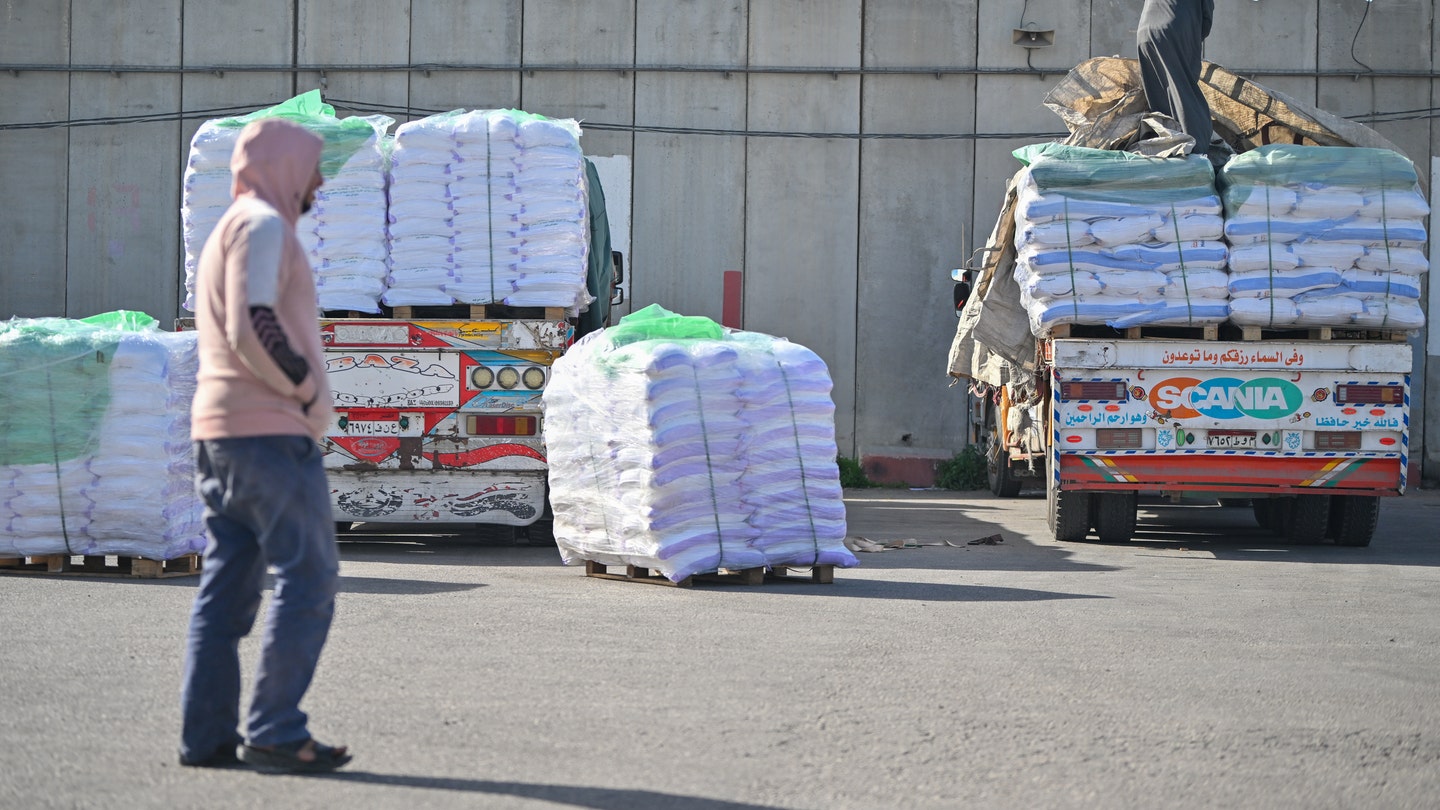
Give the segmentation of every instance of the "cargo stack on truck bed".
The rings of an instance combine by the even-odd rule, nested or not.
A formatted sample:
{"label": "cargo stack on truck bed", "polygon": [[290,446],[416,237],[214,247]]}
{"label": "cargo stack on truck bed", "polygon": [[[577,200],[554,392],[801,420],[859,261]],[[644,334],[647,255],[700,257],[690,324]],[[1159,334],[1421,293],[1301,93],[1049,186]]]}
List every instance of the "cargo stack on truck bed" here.
{"label": "cargo stack on truck bed", "polygon": [[[1219,132],[1236,151],[1216,174],[1205,157],[1167,154],[1167,143],[1140,138],[1143,96],[1135,106],[1138,73],[1128,60],[1100,59],[1079,66],[1049,97],[1073,129],[1067,143],[1038,145],[1015,152],[1026,166],[1014,176],[991,241],[963,273],[974,288],[962,305],[949,373],[972,381],[977,440],[986,446],[993,491],[1013,497],[1027,478],[1046,487],[1049,522],[1057,540],[1128,541],[1135,533],[1137,496],[1202,497],[1251,507],[1258,522],[1291,541],[1367,545],[1373,536],[1381,496],[1402,494],[1407,484],[1411,349],[1404,339],[1424,324],[1418,301],[1425,265],[1425,198],[1412,164],[1374,132],[1286,99],[1207,65],[1205,88]],[[1094,123],[1076,111],[1106,109]],[[1121,144],[1149,154],[1116,151]]]}

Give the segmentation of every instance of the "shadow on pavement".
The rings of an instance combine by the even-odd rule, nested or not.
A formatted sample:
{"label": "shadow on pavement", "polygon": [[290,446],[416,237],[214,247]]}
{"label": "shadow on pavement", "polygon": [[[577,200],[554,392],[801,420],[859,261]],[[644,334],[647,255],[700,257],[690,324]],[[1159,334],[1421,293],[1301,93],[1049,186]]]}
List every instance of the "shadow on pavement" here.
{"label": "shadow on pavement", "polygon": [[441,582],[409,579],[399,579],[342,575],[338,582],[339,591],[345,593],[424,595],[468,591],[486,587],[482,584]]}
{"label": "shadow on pavement", "polygon": [[780,810],[774,806],[742,803],[642,790],[509,782],[440,777],[426,777],[358,771],[345,771],[315,776],[339,781],[517,797],[598,810],[629,810],[642,807],[663,807],[678,810]]}
{"label": "shadow on pavement", "polygon": [[927,602],[1031,602],[1074,599],[1107,599],[1111,597],[1097,595],[975,585],[911,582],[888,580],[867,580],[854,577],[852,573],[860,573],[860,568],[837,571],[834,584],[816,585],[805,583],[767,583],[761,588],[768,594],[916,601]]}

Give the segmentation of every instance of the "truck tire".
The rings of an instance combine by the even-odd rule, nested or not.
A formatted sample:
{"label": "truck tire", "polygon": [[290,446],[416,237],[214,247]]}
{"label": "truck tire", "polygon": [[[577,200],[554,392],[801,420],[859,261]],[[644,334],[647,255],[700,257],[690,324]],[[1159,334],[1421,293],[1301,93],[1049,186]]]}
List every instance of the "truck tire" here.
{"label": "truck tire", "polygon": [[1280,497],[1282,498],[1255,498],[1252,502],[1252,509],[1258,524],[1271,533],[1278,536],[1284,536],[1286,532],[1286,523],[1292,504],[1292,498]]}
{"label": "truck tire", "polygon": [[1283,520],[1285,538],[1291,543],[1305,545],[1319,544],[1325,539],[1329,522],[1330,506],[1328,495],[1299,495],[1290,500]]}
{"label": "truck tire", "polygon": [[1348,495],[1346,496],[1331,496],[1329,533],[1338,546],[1359,547],[1369,546],[1378,521],[1380,498],[1372,496]]}
{"label": "truck tire", "polygon": [[1091,493],[1059,490],[1055,481],[1051,479],[1047,488],[1047,513],[1049,525],[1057,541],[1079,541],[1085,539],[1090,527]]}
{"label": "truck tire", "polygon": [[994,495],[1004,498],[1013,498],[1018,496],[1021,489],[1021,481],[1013,475],[1010,469],[1009,455],[1001,445],[997,432],[991,432],[986,455],[987,478],[990,489]]}
{"label": "truck tire", "polygon": [[1132,538],[1136,527],[1137,511],[1137,495],[1133,492],[1105,492],[1092,495],[1092,504],[1095,511],[1093,522],[1099,539],[1102,543],[1128,543]]}

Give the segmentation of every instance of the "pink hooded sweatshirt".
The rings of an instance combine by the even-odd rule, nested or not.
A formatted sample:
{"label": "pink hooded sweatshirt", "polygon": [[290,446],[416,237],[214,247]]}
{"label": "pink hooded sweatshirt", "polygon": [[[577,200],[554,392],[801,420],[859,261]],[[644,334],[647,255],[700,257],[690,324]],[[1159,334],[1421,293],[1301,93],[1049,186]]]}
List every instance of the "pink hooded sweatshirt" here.
{"label": "pink hooded sweatshirt", "polygon": [[[270,118],[249,123],[240,134],[231,159],[233,202],[206,242],[199,259],[196,282],[196,319],[199,353],[198,385],[192,408],[191,436],[198,440],[257,436],[298,435],[321,438],[333,415],[331,396],[326,380],[313,273],[294,230],[307,192],[319,181],[319,164],[323,143],[320,137],[284,119]],[[251,229],[283,230],[272,310],[292,350],[306,361],[309,373],[296,386],[263,346],[250,321],[251,281],[248,276]],[[284,228],[274,228],[277,217]]]}

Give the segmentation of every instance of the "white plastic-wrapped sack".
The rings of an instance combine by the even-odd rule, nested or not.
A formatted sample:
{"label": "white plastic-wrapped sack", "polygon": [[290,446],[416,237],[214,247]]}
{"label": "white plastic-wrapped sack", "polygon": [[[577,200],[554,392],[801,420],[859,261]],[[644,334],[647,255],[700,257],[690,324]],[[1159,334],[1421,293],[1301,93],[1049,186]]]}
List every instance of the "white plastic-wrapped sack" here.
{"label": "white plastic-wrapped sack", "polygon": [[194,280],[199,256],[207,238],[231,202],[231,174],[229,166],[234,145],[245,124],[262,117],[283,117],[320,135],[325,140],[321,167],[325,182],[317,192],[314,207],[297,222],[297,234],[315,272],[319,307],[328,310],[352,310],[377,313],[388,270],[384,229],[386,213],[386,131],[394,120],[384,116],[336,118],[333,107],[321,103],[319,91],[312,91],[277,106],[238,118],[216,119],[203,123],[193,138],[182,184],[182,229],[185,252],[185,309],[194,310]]}
{"label": "white plastic-wrapped sack", "polygon": [[56,319],[13,320],[0,325],[0,522],[0,556],[75,555],[119,555],[163,560],[201,551],[205,544],[201,506],[193,490],[194,469],[188,419],[197,363],[195,333],[163,333],[145,316],[120,312],[79,321]]}
{"label": "white plastic-wrapped sack", "polygon": [[583,157],[579,146],[580,128],[574,120],[555,120],[515,110],[455,111],[407,123],[397,128],[391,160],[388,229],[390,270],[384,302],[390,305],[469,303],[578,308],[587,303],[586,278],[589,239]]}
{"label": "white plastic-wrapped sack", "polygon": [[[1430,213],[1411,161],[1396,153],[1382,149],[1270,145],[1233,157],[1218,177],[1226,210],[1225,235],[1231,246],[1232,319],[1235,323],[1265,326],[1348,326],[1410,330],[1424,325],[1419,307],[1420,275],[1429,270],[1422,250],[1428,239],[1422,219]],[[1242,299],[1281,299],[1285,302],[1240,303]]]}
{"label": "white plastic-wrapped sack", "polygon": [[556,362],[544,396],[544,426],[557,545],[566,564],[583,560],[648,567],[677,582],[697,573],[784,565],[855,565],[855,557],[844,547],[845,515],[839,477],[828,369],[812,351],[780,339],[753,333],[726,332],[708,319],[677,316],[654,305],[625,318],[618,326],[588,335]]}
{"label": "white plastic-wrapped sack", "polygon": [[1120,152],[1048,144],[1017,150],[1016,156],[1028,165],[1017,177],[1016,251],[1015,273],[1034,334],[1042,335],[1060,323],[1124,325],[1207,325],[1226,320],[1224,301],[1229,295],[1221,202],[1213,187],[1213,171],[1208,161],[1198,157],[1161,159]]}

